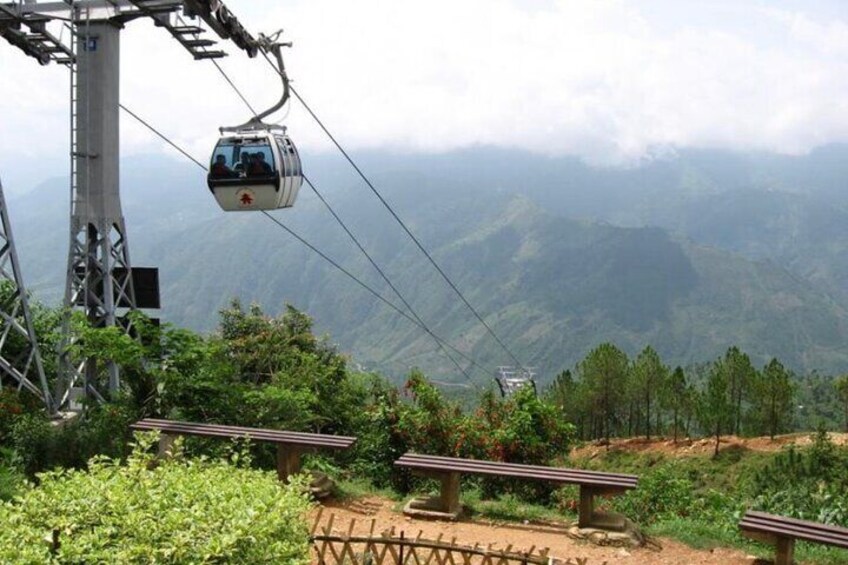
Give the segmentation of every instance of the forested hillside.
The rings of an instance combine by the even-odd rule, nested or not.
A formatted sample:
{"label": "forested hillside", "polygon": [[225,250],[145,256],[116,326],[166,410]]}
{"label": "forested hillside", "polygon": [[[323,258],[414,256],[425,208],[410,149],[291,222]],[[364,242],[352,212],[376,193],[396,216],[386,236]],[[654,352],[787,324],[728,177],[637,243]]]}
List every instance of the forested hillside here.
{"label": "forested hillside", "polygon": [[[848,269],[845,198],[839,190],[845,148],[835,146],[800,158],[691,151],[628,169],[596,169],[569,158],[554,159],[501,150],[478,149],[431,156],[362,155],[364,167],[462,290],[525,363],[539,367],[543,380],[572,365],[602,340],[613,342],[632,355],[650,343],[671,364],[687,365],[713,359],[734,344],[746,349],[758,365],[775,356],[797,371],[839,372],[848,369],[848,317],[844,292]],[[165,319],[201,330],[212,329],[217,311],[232,297],[261,302],[272,310],[290,302],[314,315],[318,329],[331,332],[341,347],[367,366],[398,374],[415,364],[447,380],[460,378],[426,335],[356,286],[261,215],[223,214],[213,204],[200,171],[176,160],[143,158],[127,160],[123,170],[126,214],[134,263],[160,266]],[[312,178],[433,329],[486,366],[509,362],[376,201],[338,160],[305,157]],[[66,186],[57,180],[38,189],[39,199],[16,199],[10,205],[26,275],[40,298],[60,298],[66,249]],[[397,301],[306,186],[296,208],[276,213],[283,221],[386,296]]]}

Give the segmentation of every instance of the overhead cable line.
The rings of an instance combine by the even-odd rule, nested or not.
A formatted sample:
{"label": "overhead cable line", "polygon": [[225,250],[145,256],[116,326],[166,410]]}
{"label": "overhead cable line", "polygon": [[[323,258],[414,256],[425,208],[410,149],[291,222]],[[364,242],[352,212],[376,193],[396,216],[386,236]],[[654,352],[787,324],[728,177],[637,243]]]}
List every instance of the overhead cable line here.
{"label": "overhead cable line", "polygon": [[119,107],[163,140],[194,163],[204,170],[207,170],[206,166],[192,156],[174,143],[167,137],[154,128],[154,127],[123,105],[124,104],[119,103]]}
{"label": "overhead cable line", "polygon": [[256,112],[249,102],[241,92],[235,85],[221,67],[218,62],[213,59],[210,59],[215,66],[219,71],[224,78],[247,106],[255,117],[257,114]]}
{"label": "overhead cable line", "polygon": [[[481,371],[488,375],[486,368],[442,338],[437,335],[424,324],[411,316],[361,280],[355,275],[341,265],[266,211],[262,211],[263,214],[297,240],[378,299],[399,314],[426,332],[442,346],[449,349]],[[204,171],[208,171],[207,167],[193,157],[150,124],[122,104],[119,104],[120,108],[197,165]],[[462,370],[463,374],[473,385],[473,381],[466,372]],[[456,363],[456,361],[448,354],[449,359]],[[309,184],[314,189],[314,185]]]}
{"label": "overhead cable line", "polygon": [[[397,214],[369,179],[301,96],[294,86],[290,86],[291,91],[332,142],[370,189],[412,240],[446,282],[500,346],[520,368],[523,365],[472,305],[423,245],[420,241],[411,231],[406,224]],[[263,57],[278,74],[282,74],[263,50]]]}
{"label": "overhead cable line", "polygon": [[[422,329],[428,331],[426,327],[421,325],[411,316],[369,286],[332,259],[301,237],[275,217],[266,211],[261,211],[265,215],[280,227],[343,273],[399,314]],[[482,366],[446,341],[435,334],[431,333],[438,342],[471,363],[480,370],[488,375],[486,368]]]}
{"label": "overhead cable line", "polygon": [[371,256],[355,236],[305,174],[303,176],[304,180],[317,196],[349,237],[359,249],[382,278],[413,316],[436,343],[439,348],[453,363],[460,372],[470,381],[472,380],[466,371],[444,348],[427,325],[411,305],[392,282],[382,269]]}

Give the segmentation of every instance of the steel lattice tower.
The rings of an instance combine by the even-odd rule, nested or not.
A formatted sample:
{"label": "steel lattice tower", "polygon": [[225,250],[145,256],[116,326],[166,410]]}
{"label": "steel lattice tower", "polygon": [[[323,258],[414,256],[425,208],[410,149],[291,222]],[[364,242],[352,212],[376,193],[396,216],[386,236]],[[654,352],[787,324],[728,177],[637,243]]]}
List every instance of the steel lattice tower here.
{"label": "steel lattice tower", "polygon": [[52,413],[54,404],[45,374],[26,293],[19,264],[2,185],[0,181],[0,280],[4,286],[8,285],[9,294],[0,303],[0,385],[4,375],[12,378],[18,390],[26,389],[40,397]]}
{"label": "steel lattice tower", "polygon": [[[121,208],[119,181],[119,118],[120,32],[126,23],[142,17],[151,18],[156,26],[164,29],[196,59],[211,59],[225,56],[224,51],[207,49],[216,41],[201,37],[206,30],[184,19],[201,19],[223,39],[228,39],[254,58],[260,46],[220,0],[71,0],[47,2],[34,1],[5,3],[0,0],[0,36],[43,64],[54,62],[68,66],[71,71],[71,191],[70,236],[64,302],[68,312],[81,308],[92,327],[118,326],[131,332],[126,314],[136,308],[158,308],[158,274],[154,276],[153,290],[140,299],[137,275],[145,270],[131,267],[126,227]],[[70,313],[63,324],[63,341],[56,390],[49,405],[53,411],[64,407],[78,394],[100,400],[116,395],[120,388],[120,368],[111,361],[100,367],[93,359],[73,359],[68,351],[72,343]],[[70,43],[48,30],[48,23],[62,22],[71,37]]]}

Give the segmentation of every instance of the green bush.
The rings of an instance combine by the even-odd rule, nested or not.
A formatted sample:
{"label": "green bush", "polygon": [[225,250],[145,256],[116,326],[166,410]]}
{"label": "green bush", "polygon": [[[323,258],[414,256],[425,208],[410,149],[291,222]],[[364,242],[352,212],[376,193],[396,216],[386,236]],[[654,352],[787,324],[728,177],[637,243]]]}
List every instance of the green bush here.
{"label": "green bush", "polygon": [[18,392],[9,389],[0,387],[0,441],[5,441],[10,433],[16,419],[23,413],[24,409]]}
{"label": "green bush", "polygon": [[[404,389],[405,402],[396,394],[385,394],[381,403],[377,403],[368,410],[373,422],[388,430],[388,436],[373,434],[369,438],[369,445],[378,445],[396,457],[407,451],[426,454],[527,464],[548,465],[555,457],[567,454],[574,437],[574,426],[563,421],[555,407],[536,395],[532,388],[524,387],[505,399],[496,398],[491,391],[483,394],[474,413],[464,413],[458,404],[449,400],[418,370],[412,370]],[[548,501],[552,490],[551,485],[496,477],[476,479],[484,496],[494,496],[501,493],[511,493],[526,501]],[[409,491],[416,483],[407,471],[395,469],[392,474],[392,486],[403,492]]]}
{"label": "green bush", "polygon": [[692,511],[695,497],[692,483],[671,465],[667,464],[658,467],[653,471],[640,477],[638,488],[631,491],[626,495],[615,499],[614,505],[617,510],[641,525],[647,525],[665,518],[688,516]]}
{"label": "green bush", "polygon": [[52,458],[54,443],[54,433],[47,418],[42,415],[34,414],[28,414],[17,418],[12,426],[10,434],[12,448],[21,455],[22,463],[25,470],[31,475],[46,469],[47,464]]}
{"label": "green bush", "polygon": [[88,459],[96,455],[107,455],[114,458],[126,457],[130,438],[128,425],[137,418],[136,412],[129,406],[119,403],[111,403],[106,405],[90,407],[82,418],[55,427],[43,413],[25,413],[16,419],[11,430],[11,445],[21,457],[24,469],[28,475],[58,467],[75,468],[84,467]]}
{"label": "green bush", "polygon": [[[59,470],[41,474],[39,487],[31,486],[14,501],[0,504],[0,563],[283,563],[296,565],[309,563],[308,531],[304,515],[310,506],[303,485],[297,481],[287,486],[280,484],[273,474],[238,466],[226,461],[190,460],[173,460],[154,466],[152,456],[147,454],[156,434],[138,435],[138,445],[125,464],[103,456],[92,458],[86,470]],[[49,543],[54,536],[58,538],[58,544]]]}
{"label": "green bush", "polygon": [[24,484],[25,479],[20,458],[17,453],[10,449],[0,447],[0,501],[10,499],[21,490]]}
{"label": "green bush", "polygon": [[848,465],[848,449],[834,445],[823,430],[814,435],[813,445],[803,450],[791,447],[780,453],[756,474],[753,481],[754,507],[771,513],[836,525],[848,526],[848,474],[844,473]]}
{"label": "green bush", "polygon": [[397,412],[399,402],[397,390],[378,378],[372,377],[369,405],[362,412],[363,417],[352,432],[358,438],[353,447],[348,467],[353,475],[366,478],[376,487],[388,487],[393,479],[397,480],[393,463],[397,459],[407,450],[407,443],[393,430],[398,418]]}
{"label": "green bush", "polygon": [[405,389],[413,401],[406,403],[395,402],[390,408],[395,412],[390,418],[393,435],[408,449],[421,453],[531,464],[548,464],[553,457],[567,453],[574,436],[574,426],[562,421],[554,407],[537,397],[532,388],[524,387],[505,400],[496,399],[490,391],[482,395],[478,409],[472,414],[463,413],[458,405],[445,399],[441,392],[432,385],[420,371],[415,370],[410,374]]}

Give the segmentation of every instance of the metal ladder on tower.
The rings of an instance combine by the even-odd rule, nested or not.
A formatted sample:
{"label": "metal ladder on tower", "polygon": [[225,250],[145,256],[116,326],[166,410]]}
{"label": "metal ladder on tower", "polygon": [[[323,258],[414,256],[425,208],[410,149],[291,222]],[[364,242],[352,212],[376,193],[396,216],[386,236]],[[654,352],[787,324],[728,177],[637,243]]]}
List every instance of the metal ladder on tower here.
{"label": "metal ladder on tower", "polygon": [[[67,64],[69,70],[70,106],[69,117],[70,121],[69,154],[69,206],[72,211],[79,199],[79,180],[77,160],[82,154],[79,149],[78,136],[78,84],[80,79],[78,61],[79,35],[77,28],[77,22],[79,18],[79,9],[71,2],[71,16],[65,25],[70,34],[71,55]],[[85,388],[78,385],[82,379],[82,366],[76,366],[67,350],[73,341],[63,342],[59,355],[60,359],[59,369],[62,374],[55,392],[57,409],[65,409],[71,412],[79,412],[83,409],[80,401],[85,395]],[[63,328],[63,336],[70,336],[68,328]],[[68,325],[71,321],[66,318],[63,323]]]}
{"label": "metal ladder on tower", "polygon": [[71,42],[73,55],[69,66],[70,82],[70,144],[70,202],[72,206],[76,197],[78,185],[77,178],[77,170],[76,157],[78,153],[77,132],[77,91],[78,69],[76,57],[77,45],[77,39],[73,20],[68,26],[71,36]]}

